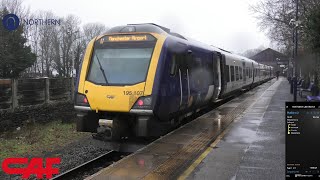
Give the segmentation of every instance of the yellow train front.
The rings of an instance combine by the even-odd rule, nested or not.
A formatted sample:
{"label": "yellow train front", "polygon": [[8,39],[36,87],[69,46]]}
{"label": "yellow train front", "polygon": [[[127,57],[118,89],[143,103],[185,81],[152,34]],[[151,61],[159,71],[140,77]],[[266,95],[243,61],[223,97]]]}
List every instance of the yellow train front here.
{"label": "yellow train front", "polygon": [[107,35],[100,36],[94,39],[88,44],[82,64],[80,74],[78,78],[75,108],[77,111],[77,131],[96,132],[104,128],[111,130],[110,135],[113,139],[117,139],[123,136],[128,136],[133,133],[139,136],[146,136],[150,118],[153,114],[153,110],[154,102],[152,96],[152,92],[160,51],[165,38],[160,29],[153,27],[158,31],[150,30],[153,32],[137,32],[136,28],[145,28],[147,27],[125,26],[113,28]]}

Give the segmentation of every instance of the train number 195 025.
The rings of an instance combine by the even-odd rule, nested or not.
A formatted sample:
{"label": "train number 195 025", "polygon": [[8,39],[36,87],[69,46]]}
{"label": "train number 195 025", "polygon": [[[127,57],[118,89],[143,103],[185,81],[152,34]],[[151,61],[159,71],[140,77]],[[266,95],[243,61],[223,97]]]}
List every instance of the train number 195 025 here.
{"label": "train number 195 025", "polygon": [[124,95],[139,95],[140,96],[144,94],[144,92],[142,91],[123,91]]}

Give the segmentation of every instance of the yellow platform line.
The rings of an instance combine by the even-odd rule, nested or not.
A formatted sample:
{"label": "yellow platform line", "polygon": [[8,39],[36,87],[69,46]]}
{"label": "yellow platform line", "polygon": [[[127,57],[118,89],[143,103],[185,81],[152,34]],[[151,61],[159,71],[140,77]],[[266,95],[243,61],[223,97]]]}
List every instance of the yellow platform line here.
{"label": "yellow platform line", "polygon": [[185,180],[194,170],[206,157],[216,146],[225,135],[230,129],[230,126],[227,127],[216,139],[211,145],[207,148],[206,149],[190,166],[179,176],[178,180]]}

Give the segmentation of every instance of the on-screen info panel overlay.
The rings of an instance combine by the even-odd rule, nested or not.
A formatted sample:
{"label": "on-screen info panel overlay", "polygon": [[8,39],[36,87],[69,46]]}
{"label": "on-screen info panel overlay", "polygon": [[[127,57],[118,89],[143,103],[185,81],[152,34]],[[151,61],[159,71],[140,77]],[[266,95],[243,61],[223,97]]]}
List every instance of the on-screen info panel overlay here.
{"label": "on-screen info panel overlay", "polygon": [[320,178],[320,102],[286,102],[286,177],[289,178],[301,177]]}

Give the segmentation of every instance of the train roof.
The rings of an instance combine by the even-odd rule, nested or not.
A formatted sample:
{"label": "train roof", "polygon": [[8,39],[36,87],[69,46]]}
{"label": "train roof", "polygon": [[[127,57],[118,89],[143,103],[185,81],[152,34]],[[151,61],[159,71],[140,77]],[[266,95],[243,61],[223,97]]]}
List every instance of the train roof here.
{"label": "train roof", "polygon": [[105,33],[122,33],[143,32],[148,32],[152,33],[165,34],[171,37],[176,38],[177,38],[183,41],[187,41],[189,45],[194,46],[196,46],[205,49],[214,51],[219,52],[232,57],[252,62],[256,64],[261,64],[259,63],[246,57],[235,54],[231,52],[218,47],[208,45],[204,43],[198,41],[191,38],[188,38],[177,33],[173,32],[168,28],[152,23],[143,23],[139,24],[129,24],[121,26],[117,26],[110,29]]}
{"label": "train roof", "polygon": [[150,32],[162,34],[166,34],[177,37],[182,39],[187,40],[185,37],[177,33],[173,32],[168,28],[152,23],[145,23],[141,24],[129,24],[121,26],[118,26],[114,27],[107,31],[107,33],[122,33],[141,32]]}

